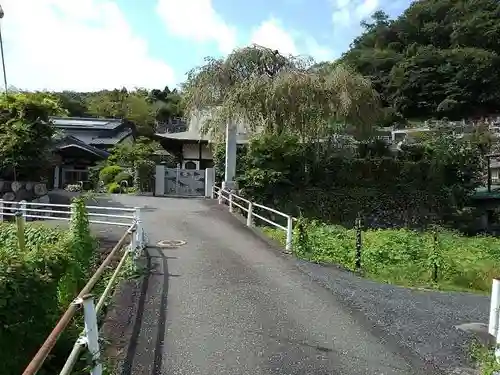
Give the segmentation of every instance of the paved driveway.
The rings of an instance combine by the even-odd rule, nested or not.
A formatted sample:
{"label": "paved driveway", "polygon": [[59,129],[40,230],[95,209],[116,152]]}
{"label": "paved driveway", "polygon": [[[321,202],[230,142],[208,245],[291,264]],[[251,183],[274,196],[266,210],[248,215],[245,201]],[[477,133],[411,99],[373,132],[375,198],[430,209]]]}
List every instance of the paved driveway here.
{"label": "paved driveway", "polygon": [[[150,270],[141,283],[131,284],[121,290],[115,309],[108,320],[107,328],[123,362],[120,368],[121,375],[198,374],[209,375],[236,374],[314,374],[371,375],[440,374],[429,359],[425,361],[384,327],[380,329],[376,320],[384,321],[385,316],[371,317],[362,311],[367,307],[348,303],[344,297],[323,286],[309,268],[296,260],[281,254],[246,228],[213,201],[144,197],[118,196],[113,198],[116,204],[145,207],[144,221],[152,247],[148,249],[147,263]],[[187,243],[175,249],[162,249],[153,246],[160,240],[181,240]],[[418,342],[419,327],[415,327],[414,334]],[[360,293],[371,293],[365,287]]]}

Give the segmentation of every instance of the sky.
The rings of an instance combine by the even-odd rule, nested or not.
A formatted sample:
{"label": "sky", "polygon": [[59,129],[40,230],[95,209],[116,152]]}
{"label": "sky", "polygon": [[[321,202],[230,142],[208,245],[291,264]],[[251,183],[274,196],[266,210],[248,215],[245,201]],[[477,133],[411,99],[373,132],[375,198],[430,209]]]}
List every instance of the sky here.
{"label": "sky", "polygon": [[125,87],[131,89],[138,87],[162,89],[166,85],[172,88],[184,81],[187,70],[203,64],[205,56],[224,57],[234,49],[254,43],[279,50],[282,54],[309,55],[318,61],[333,60],[348,48],[353,39],[361,32],[360,21],[367,18],[375,11],[381,9],[393,17],[398,15],[410,4],[409,0],[138,0],[0,0],[5,15],[1,22],[8,85],[25,90],[63,90],[90,91]]}

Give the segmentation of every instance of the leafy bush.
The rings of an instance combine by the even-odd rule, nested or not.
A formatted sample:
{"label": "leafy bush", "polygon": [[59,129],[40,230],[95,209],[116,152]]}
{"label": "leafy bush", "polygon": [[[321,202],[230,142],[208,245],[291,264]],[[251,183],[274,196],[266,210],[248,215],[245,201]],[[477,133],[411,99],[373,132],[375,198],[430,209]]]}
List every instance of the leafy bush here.
{"label": "leafy bush", "polygon": [[114,181],[115,183],[119,184],[123,181],[127,181],[128,184],[131,185],[133,181],[133,177],[129,172],[123,171],[119,173],[118,173],[115,178]]}
{"label": "leafy bush", "polygon": [[105,167],[100,171],[99,175],[99,179],[106,185],[110,184],[110,183],[114,182],[115,179],[117,175],[123,171],[122,167],[118,165],[111,165]]}
{"label": "leafy bush", "polygon": [[118,183],[114,182],[113,182],[107,185],[107,192],[111,194],[117,194],[122,192],[121,187]]}
{"label": "leafy bush", "polygon": [[88,278],[88,274],[94,258],[96,242],[90,234],[88,221],[83,199],[75,199],[76,211],[72,219],[70,231],[47,227],[40,223],[27,223],[25,230],[26,251],[19,250],[17,239],[17,229],[14,224],[0,223],[0,318],[2,325],[0,332],[0,352],[15,354],[3,356],[0,362],[0,374],[13,374],[20,373],[34,354],[56,323],[61,313],[75,297]]}
{"label": "leafy bush", "polygon": [[[381,229],[362,231],[362,271],[368,277],[384,282],[410,286],[433,286],[441,288],[480,291],[488,291],[493,277],[500,273],[500,240],[493,237],[483,236],[467,237],[452,231],[443,230],[422,232],[406,229]],[[295,228],[293,248],[295,255],[311,261],[338,264],[354,271],[355,259],[355,244],[356,232],[352,229],[318,223],[313,221],[306,224],[304,230],[306,234],[301,236],[299,225]],[[278,229],[264,228],[265,233],[282,244],[286,244],[284,231]]]}
{"label": "leafy bush", "polygon": [[[385,156],[387,146],[379,142],[356,147],[352,144],[341,145],[339,140],[333,139],[319,143],[303,143],[298,136],[288,134],[274,135],[260,135],[252,138],[237,164],[241,170],[237,171],[239,186],[246,198],[291,214],[319,220],[326,223],[352,226],[358,213],[362,212],[364,221],[368,226],[383,228],[400,227],[423,228],[431,222],[453,223],[453,215],[464,207],[480,181],[481,163],[477,145],[472,140],[464,139],[457,140],[443,132],[395,155]],[[223,165],[222,149],[218,146],[214,160],[219,174]]]}

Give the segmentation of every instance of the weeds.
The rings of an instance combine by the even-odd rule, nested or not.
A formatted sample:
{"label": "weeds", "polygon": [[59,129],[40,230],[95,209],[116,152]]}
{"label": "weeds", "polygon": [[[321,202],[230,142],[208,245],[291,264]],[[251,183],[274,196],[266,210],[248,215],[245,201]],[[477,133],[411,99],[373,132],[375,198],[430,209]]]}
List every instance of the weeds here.
{"label": "weeds", "polygon": [[[407,286],[435,288],[449,290],[468,290],[480,292],[489,292],[492,277],[500,273],[500,240],[489,236],[466,237],[455,232],[433,228],[431,231],[421,232],[405,229],[392,229],[370,230],[362,231],[361,270],[365,276],[379,281]],[[317,263],[332,263],[340,265],[351,271],[356,270],[356,231],[339,226],[327,225],[312,221],[299,221],[295,228],[293,250],[298,257]],[[265,233],[283,245],[285,241],[285,232],[278,229],[264,228]]]}
{"label": "weeds", "polygon": [[486,347],[477,341],[473,341],[469,349],[469,354],[473,362],[477,364],[479,371],[480,375],[493,375],[497,374],[500,369],[500,363],[497,362],[494,353],[494,348],[490,348]]}

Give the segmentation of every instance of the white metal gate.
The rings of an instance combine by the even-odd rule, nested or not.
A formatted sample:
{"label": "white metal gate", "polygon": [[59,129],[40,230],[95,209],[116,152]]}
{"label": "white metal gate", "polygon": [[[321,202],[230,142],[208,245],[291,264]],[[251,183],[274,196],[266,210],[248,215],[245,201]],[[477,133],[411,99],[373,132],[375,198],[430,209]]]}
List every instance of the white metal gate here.
{"label": "white metal gate", "polygon": [[176,168],[165,168],[165,182],[164,187],[165,195],[186,196],[191,196],[196,197],[205,195],[205,171],[203,170],[186,169]]}

